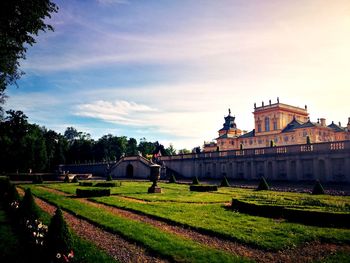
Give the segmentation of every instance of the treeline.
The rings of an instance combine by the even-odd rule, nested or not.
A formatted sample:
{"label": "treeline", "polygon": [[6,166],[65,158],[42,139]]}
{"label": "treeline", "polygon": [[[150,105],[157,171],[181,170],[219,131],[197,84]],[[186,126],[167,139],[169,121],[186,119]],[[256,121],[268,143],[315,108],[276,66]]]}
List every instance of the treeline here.
{"label": "treeline", "polygon": [[141,154],[144,156],[148,156],[160,151],[162,155],[172,155],[177,152],[171,145],[167,148],[157,142],[150,142],[143,138],[138,143],[136,139],[122,136],[105,135],[97,140],[92,139],[88,133],[80,132],[72,127],[68,127],[63,135],[52,130],[48,130],[44,127],[29,123],[25,114],[21,111],[9,110],[1,120],[0,125],[0,172],[32,172],[54,171],[58,164],[67,164],[110,161],[116,161],[124,155],[127,156]]}

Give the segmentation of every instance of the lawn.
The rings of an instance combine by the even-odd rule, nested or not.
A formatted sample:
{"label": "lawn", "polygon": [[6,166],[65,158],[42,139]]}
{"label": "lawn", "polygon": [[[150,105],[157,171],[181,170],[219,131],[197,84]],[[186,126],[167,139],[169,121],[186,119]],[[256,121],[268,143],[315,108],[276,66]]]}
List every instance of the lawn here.
{"label": "lawn", "polygon": [[119,234],[127,239],[140,244],[159,256],[178,262],[246,262],[247,260],[200,244],[198,243],[161,230],[148,224],[117,216],[105,210],[83,203],[76,199],[63,196],[47,191],[41,187],[30,185],[23,185],[23,187],[30,187],[34,194],[50,202],[58,205],[64,209],[97,225],[109,231]]}

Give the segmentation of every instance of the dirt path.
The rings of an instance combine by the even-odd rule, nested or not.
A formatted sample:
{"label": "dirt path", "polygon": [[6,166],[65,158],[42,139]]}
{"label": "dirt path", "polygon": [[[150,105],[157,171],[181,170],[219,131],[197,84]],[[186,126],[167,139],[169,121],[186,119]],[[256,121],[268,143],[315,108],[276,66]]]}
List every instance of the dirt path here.
{"label": "dirt path", "polygon": [[[80,237],[93,243],[102,250],[120,262],[168,262],[150,255],[141,247],[131,243],[125,240],[119,236],[103,230],[84,220],[78,218],[67,212],[63,212],[64,217],[67,223],[76,234]],[[38,198],[34,198],[39,207],[51,215],[53,215],[56,209],[53,205],[51,205],[44,201]],[[24,196],[24,191],[17,187],[19,193]]]}
{"label": "dirt path", "polygon": [[[153,218],[118,208],[105,205],[82,198],[83,199],[76,199],[93,206],[103,209],[115,214],[132,220],[139,221],[149,224],[168,232],[187,238],[191,239],[202,244],[234,254],[252,259],[256,261],[265,263],[270,262],[292,263],[297,262],[310,262],[324,258],[326,256],[338,251],[350,251],[350,245],[343,245],[329,244],[317,242],[310,242],[296,248],[283,250],[276,252],[268,252],[263,250],[257,249],[235,242],[208,235],[203,234],[193,230],[179,226],[175,226]],[[46,190],[57,194],[69,196],[69,195],[57,190],[44,187]]]}

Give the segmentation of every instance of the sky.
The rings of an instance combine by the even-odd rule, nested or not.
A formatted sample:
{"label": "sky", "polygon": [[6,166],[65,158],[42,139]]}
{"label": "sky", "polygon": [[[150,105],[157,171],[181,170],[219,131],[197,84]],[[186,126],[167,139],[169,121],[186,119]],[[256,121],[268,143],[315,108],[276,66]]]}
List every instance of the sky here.
{"label": "sky", "polygon": [[7,91],[8,98],[5,108],[24,111],[30,121],[62,133],[69,126],[91,134],[92,138],[97,139],[106,134],[158,141],[166,146],[172,143],[176,149],[191,149],[217,137],[217,131],[221,128],[229,108],[235,117],[238,128],[249,131],[254,127],[253,110],[254,102],[258,105],[271,99],[274,104],[279,96],[280,102],[302,107],[307,104],[311,120],[326,118],[328,124],[332,121],[346,126],[350,112],[350,0],[344,0],[218,0],[146,0],[56,0],[59,10],[48,22],[56,28],[54,32],[41,33],[37,38],[37,43],[28,49],[26,60],[21,61],[21,69],[26,73],[18,82],[18,87],[10,87]]}

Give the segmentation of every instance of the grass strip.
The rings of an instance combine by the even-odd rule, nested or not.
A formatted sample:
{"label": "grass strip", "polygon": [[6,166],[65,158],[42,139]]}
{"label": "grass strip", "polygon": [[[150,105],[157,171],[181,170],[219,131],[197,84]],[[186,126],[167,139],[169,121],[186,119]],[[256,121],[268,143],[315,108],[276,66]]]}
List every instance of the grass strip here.
{"label": "grass strip", "polygon": [[201,232],[211,234],[229,239],[262,249],[271,250],[278,250],[299,245],[305,242],[317,240],[334,243],[350,243],[350,230],[346,229],[328,228],[323,228],[287,222],[235,212],[227,209],[221,205],[213,204],[155,203],[157,202],[143,203],[135,202],[120,198],[116,196],[107,197],[93,198],[90,199],[108,205],[140,213],[168,222],[179,225],[183,225]]}
{"label": "grass strip", "polygon": [[155,227],[148,224],[116,216],[116,215],[73,199],[58,195],[33,186],[24,185],[23,187],[31,187],[33,194],[50,202],[59,205],[62,209],[66,210],[99,226],[107,230],[118,234],[129,240],[137,243],[145,247],[155,254],[176,262],[250,262],[246,259],[232,255],[222,251],[216,250],[187,239],[162,231]]}

